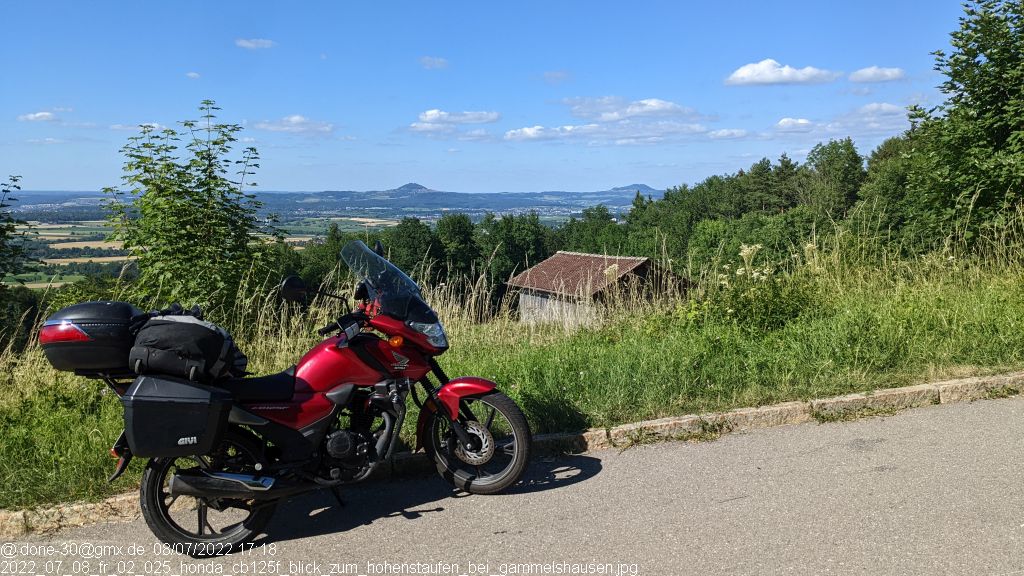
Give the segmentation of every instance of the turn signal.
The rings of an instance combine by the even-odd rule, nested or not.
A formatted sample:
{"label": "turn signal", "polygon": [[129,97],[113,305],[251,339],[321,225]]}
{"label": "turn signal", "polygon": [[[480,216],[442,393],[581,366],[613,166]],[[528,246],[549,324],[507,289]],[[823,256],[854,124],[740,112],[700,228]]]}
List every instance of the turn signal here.
{"label": "turn signal", "polygon": [[404,339],[401,335],[391,336],[388,341],[390,346],[394,348],[400,348],[404,343]]}

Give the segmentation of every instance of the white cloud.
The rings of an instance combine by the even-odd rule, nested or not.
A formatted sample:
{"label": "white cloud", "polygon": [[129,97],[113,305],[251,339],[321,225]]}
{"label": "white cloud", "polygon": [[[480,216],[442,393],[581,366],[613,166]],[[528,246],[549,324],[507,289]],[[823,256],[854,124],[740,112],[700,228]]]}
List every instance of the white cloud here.
{"label": "white cloud", "polygon": [[[834,116],[827,121],[815,122],[802,118],[783,118],[775,125],[774,136],[787,134],[794,135],[801,135],[805,140],[809,138],[821,139],[850,136],[856,140],[871,139],[878,137],[898,134],[910,127],[905,108],[895,104],[884,102],[873,102]],[[772,137],[766,133],[765,137]]]}
{"label": "white cloud", "polygon": [[452,112],[443,111],[438,109],[433,109],[422,112],[419,116],[419,121],[423,123],[442,124],[475,124],[496,122],[501,118],[500,113],[493,111],[474,111]]}
{"label": "white cloud", "polygon": [[246,39],[240,38],[235,40],[235,45],[242,48],[251,50],[264,49],[268,49],[276,46],[276,42],[268,39],[256,38]]}
{"label": "white cloud", "polygon": [[581,140],[593,145],[608,144],[622,145],[661,142],[668,138],[703,133],[708,130],[701,124],[672,121],[642,122],[621,121],[612,123],[591,123],[579,125],[567,125],[552,127],[538,125],[505,131],[504,140],[512,141]]}
{"label": "white cloud", "polygon": [[720,129],[709,132],[708,136],[713,139],[737,139],[746,137],[748,134],[748,130],[738,129]]}
{"label": "white cloud", "polygon": [[334,125],[326,122],[312,120],[300,115],[296,114],[287,116],[275,121],[263,121],[255,123],[253,127],[256,129],[277,132],[312,135],[321,134],[330,134],[334,129]]}
{"label": "white cloud", "polygon": [[484,129],[476,129],[462,132],[458,135],[458,139],[464,141],[483,141],[490,140],[492,137],[488,131]]}
{"label": "white cloud", "polygon": [[123,131],[138,131],[143,127],[149,128],[156,132],[166,129],[166,126],[154,122],[149,123],[133,124],[114,124],[109,126],[109,129]]}
{"label": "white cloud", "polygon": [[902,115],[906,113],[906,109],[896,105],[888,103],[870,103],[859,108],[857,112],[867,115]]}
{"label": "white cloud", "polygon": [[448,62],[445,58],[430,56],[423,56],[419,58],[420,64],[426,69],[443,69],[448,67]]}
{"label": "white cloud", "polygon": [[20,115],[16,118],[20,121],[27,121],[31,122],[46,121],[56,121],[58,118],[54,113],[45,111],[30,113]]}
{"label": "white cloud", "polygon": [[473,111],[451,112],[435,109],[430,109],[419,114],[418,121],[410,124],[408,128],[410,131],[437,137],[448,135],[455,135],[459,140],[476,141],[487,140],[492,137],[486,130],[480,129],[465,131],[458,129],[462,125],[467,125],[491,123],[498,121],[501,117],[500,113],[495,111]]}
{"label": "white cloud", "polygon": [[684,107],[672,102],[656,98],[651,98],[628,102],[622,98],[613,96],[592,98],[571,98],[562,101],[570,106],[570,114],[580,118],[596,120],[602,122],[611,122],[634,117],[671,116],[692,116],[696,114],[692,108]]}
{"label": "white cloud", "polygon": [[548,128],[538,125],[505,131],[504,139],[512,141],[537,140],[551,140],[576,134],[591,132],[599,127],[595,124],[580,126],[567,126]]}
{"label": "white cloud", "polygon": [[904,70],[900,68],[886,68],[874,66],[860,69],[850,74],[849,80],[853,82],[866,83],[894,81],[903,79],[906,76]]}
{"label": "white cloud", "polygon": [[827,131],[834,134],[858,136],[866,136],[889,135],[900,133],[909,127],[909,122],[905,108],[890,103],[876,102],[865,105],[845,114],[838,116],[824,127]]}
{"label": "white cloud", "polygon": [[810,120],[802,118],[795,118],[785,117],[778,121],[776,125],[776,129],[783,132],[810,132],[814,127]]}
{"label": "white cloud", "polygon": [[544,81],[552,85],[557,85],[569,80],[570,76],[569,72],[562,70],[555,70],[551,71],[545,71],[543,74]]}
{"label": "white cloud", "polygon": [[414,122],[409,125],[409,130],[414,132],[438,134],[443,133],[449,133],[455,131],[455,126],[451,124],[424,122]]}
{"label": "white cloud", "polygon": [[584,123],[555,126],[534,125],[505,131],[503,138],[508,141],[550,141],[559,140],[584,142],[589,145],[623,145],[648,144],[707,132],[707,128],[697,121],[700,117],[695,110],[667,100],[652,98],[630,101],[614,96],[564,99],[562,103],[568,106],[571,115],[589,121]]}
{"label": "white cloud", "polygon": [[726,79],[725,83],[731,85],[761,85],[784,84],[809,84],[829,82],[836,79],[840,73],[809,66],[797,69],[787,65],[783,65],[773,59],[765,59],[759,62],[746,64],[737,69]]}
{"label": "white cloud", "polygon": [[193,71],[190,71],[185,74],[186,77],[190,79],[198,79],[202,76],[198,73]]}
{"label": "white cloud", "polygon": [[37,139],[30,139],[25,142],[32,144],[42,144],[47,145],[58,144],[62,144],[67,142],[67,140],[49,137],[45,138]]}

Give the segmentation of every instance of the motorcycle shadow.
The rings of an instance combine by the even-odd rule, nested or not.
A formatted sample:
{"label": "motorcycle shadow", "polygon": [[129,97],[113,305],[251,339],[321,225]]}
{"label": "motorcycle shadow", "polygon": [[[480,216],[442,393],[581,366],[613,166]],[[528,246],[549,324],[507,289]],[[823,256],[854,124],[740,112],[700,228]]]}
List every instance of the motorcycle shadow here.
{"label": "motorcycle shadow", "polygon": [[[377,519],[400,516],[411,521],[427,515],[444,511],[443,501],[448,498],[462,498],[470,495],[453,487],[439,476],[433,476],[378,482],[345,487],[340,495],[345,506],[339,510],[338,503],[329,492],[324,491],[297,498],[280,506],[265,535],[257,543],[279,542],[342,532],[373,523]],[[587,480],[600,472],[602,468],[600,459],[582,455],[562,455],[532,461],[521,481],[498,498],[561,488]]]}

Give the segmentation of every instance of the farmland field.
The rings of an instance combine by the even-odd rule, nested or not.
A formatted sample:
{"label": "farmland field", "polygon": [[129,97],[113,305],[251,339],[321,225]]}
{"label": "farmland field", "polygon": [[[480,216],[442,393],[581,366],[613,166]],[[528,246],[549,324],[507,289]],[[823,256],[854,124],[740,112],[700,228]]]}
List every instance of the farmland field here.
{"label": "farmland field", "polygon": [[[121,267],[113,268],[108,267],[134,259],[124,250],[124,242],[108,240],[110,230],[106,222],[97,220],[86,220],[60,223],[40,221],[30,221],[18,228],[26,233],[30,253],[36,264],[24,273],[3,278],[3,283],[11,285],[21,285],[34,290],[51,289],[95,275],[116,275]],[[282,223],[280,227],[285,234],[285,242],[296,251],[303,250],[305,245],[322,237],[332,222],[338,222],[342,229],[348,231],[366,231],[396,225],[398,221],[376,218],[347,217],[343,218],[301,218]],[[108,265],[107,269],[95,267],[91,265]]]}
{"label": "farmland field", "polygon": [[57,258],[50,258],[42,259],[42,262],[53,265],[60,265],[91,262],[99,263],[120,262],[135,259],[131,256],[100,256],[96,257]]}
{"label": "farmland field", "polygon": [[95,240],[97,241],[85,241],[63,242],[53,243],[48,246],[55,250],[79,248],[115,249],[121,249],[124,242],[116,241]]}

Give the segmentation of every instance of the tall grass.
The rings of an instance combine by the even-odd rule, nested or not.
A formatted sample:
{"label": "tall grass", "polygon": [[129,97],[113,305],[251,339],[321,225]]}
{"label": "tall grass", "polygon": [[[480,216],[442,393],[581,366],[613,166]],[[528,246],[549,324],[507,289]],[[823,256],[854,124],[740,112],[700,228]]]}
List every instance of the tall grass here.
{"label": "tall grass", "polygon": [[[840,230],[795,248],[789,263],[767,263],[755,250],[739,261],[731,255],[689,275],[694,281],[685,292],[666,275],[656,289],[636,283],[623,285],[594,304],[587,322],[520,323],[511,294],[495,306],[485,279],[456,281],[425,288],[425,295],[444,321],[452,347],[441,359],[450,375],[477,375],[493,379],[523,406],[536,433],[608,426],[634,420],[862,391],[948,377],[1024,368],[1024,250],[993,235],[970,254],[957,245],[919,257],[901,257],[859,234]],[[103,482],[114,466],[106,451],[121,430],[121,409],[115,395],[104,392],[101,384],[52,370],[36,346],[19,353],[9,349],[0,354],[0,508],[102,497],[137,483],[141,462],[113,486]],[[216,320],[227,324],[249,356],[252,372],[266,373],[290,366],[318,340],[313,332],[343,311],[340,302],[318,297],[306,311],[280,304],[269,285],[246,285],[231,310],[216,311]],[[329,291],[350,291],[347,278],[328,279]]]}

